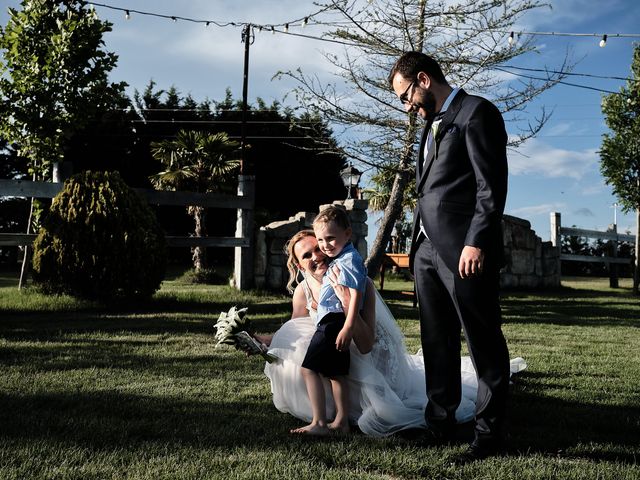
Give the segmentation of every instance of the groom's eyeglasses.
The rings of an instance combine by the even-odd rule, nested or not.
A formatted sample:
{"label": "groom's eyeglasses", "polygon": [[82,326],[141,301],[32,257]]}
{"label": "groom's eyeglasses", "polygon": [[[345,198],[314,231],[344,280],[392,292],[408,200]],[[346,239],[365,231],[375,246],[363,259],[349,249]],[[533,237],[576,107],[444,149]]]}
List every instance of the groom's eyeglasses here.
{"label": "groom's eyeglasses", "polygon": [[405,91],[399,96],[399,98],[402,104],[406,104],[411,103],[409,96],[409,92],[412,88],[415,82],[415,80],[409,84],[409,85]]}

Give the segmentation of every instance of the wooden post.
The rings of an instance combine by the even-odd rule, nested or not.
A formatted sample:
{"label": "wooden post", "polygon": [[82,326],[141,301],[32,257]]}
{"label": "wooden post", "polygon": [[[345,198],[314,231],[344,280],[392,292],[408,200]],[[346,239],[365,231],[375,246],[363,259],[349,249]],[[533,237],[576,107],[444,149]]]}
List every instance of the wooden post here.
{"label": "wooden post", "polygon": [[[610,288],[619,288],[618,273],[618,265],[614,262],[608,262],[607,267],[608,265],[609,276]],[[616,239],[609,240],[609,255],[614,258],[617,258],[618,246],[618,240],[616,234]],[[610,225],[607,231],[612,232],[617,234],[617,225],[615,224]]]}
{"label": "wooden post", "polygon": [[556,247],[557,251],[557,271],[559,276],[561,277],[561,261],[560,257],[561,253],[561,237],[560,233],[561,227],[561,212],[550,212],[550,238],[552,246]]}
{"label": "wooden post", "polygon": [[235,254],[233,286],[238,289],[245,290],[254,286],[254,275],[253,268],[255,243],[253,237],[255,194],[255,176],[249,175],[239,175],[238,190],[238,195],[251,198],[251,208],[238,209],[236,229],[235,237],[248,239],[249,247],[235,247]]}
{"label": "wooden post", "polygon": [[638,263],[640,256],[640,208],[636,208],[636,249],[635,260],[633,263],[633,293],[638,295],[638,285],[640,282],[640,269]]}

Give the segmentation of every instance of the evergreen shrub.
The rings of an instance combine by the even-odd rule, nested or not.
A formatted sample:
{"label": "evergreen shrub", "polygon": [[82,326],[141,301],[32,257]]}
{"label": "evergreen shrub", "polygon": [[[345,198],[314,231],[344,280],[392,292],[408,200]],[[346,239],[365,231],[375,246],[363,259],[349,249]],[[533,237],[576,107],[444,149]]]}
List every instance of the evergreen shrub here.
{"label": "evergreen shrub", "polygon": [[166,264],[166,241],[154,213],[140,196],[125,184],[117,172],[97,172],[87,171],[73,176],[65,182],[63,190],[55,197],[34,244],[33,271],[34,283],[47,293],[66,293],[80,297],[101,299],[149,297],[158,289],[164,276]]}

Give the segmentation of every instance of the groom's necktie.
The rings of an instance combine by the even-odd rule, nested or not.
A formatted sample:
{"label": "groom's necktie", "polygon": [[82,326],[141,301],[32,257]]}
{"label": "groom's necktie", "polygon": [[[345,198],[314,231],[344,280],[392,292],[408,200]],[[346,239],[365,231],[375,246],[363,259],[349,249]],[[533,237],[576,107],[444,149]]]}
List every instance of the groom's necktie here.
{"label": "groom's necktie", "polygon": [[[432,143],[436,136],[440,124],[445,113],[446,112],[442,111],[435,115],[431,125],[427,140],[427,146],[426,150],[430,148]],[[426,152],[425,153],[425,161],[426,159]]]}
{"label": "groom's necktie", "polygon": [[[422,175],[426,160],[428,156],[428,152],[435,137],[436,137],[439,126],[446,111],[442,111],[435,115],[429,130],[427,140],[424,151],[424,156],[423,160],[420,165],[420,175]],[[422,219],[419,220],[420,233],[424,235],[428,240],[428,235],[427,235],[423,225]]]}
{"label": "groom's necktie", "polygon": [[431,124],[430,129],[428,133],[426,144],[424,150],[424,156],[421,163],[420,174],[422,174],[422,170],[426,162],[428,155],[429,150],[436,135],[440,124],[446,112],[447,111],[442,111],[436,114]]}

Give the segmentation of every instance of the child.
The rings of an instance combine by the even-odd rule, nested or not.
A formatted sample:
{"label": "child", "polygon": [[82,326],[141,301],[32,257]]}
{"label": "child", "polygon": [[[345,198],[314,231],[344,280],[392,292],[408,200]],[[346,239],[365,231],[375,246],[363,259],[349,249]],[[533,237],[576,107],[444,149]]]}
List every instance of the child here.
{"label": "child", "polygon": [[[349,372],[350,361],[349,350],[357,314],[362,307],[367,275],[363,260],[350,241],[352,231],[347,213],[342,207],[330,206],[322,211],[314,220],[313,226],[320,250],[332,261],[329,269],[336,267],[337,283],[348,287],[350,295],[348,309],[344,312],[342,304],[331,285],[328,273],[324,276],[317,305],[316,331],[312,338],[302,365],[302,373],[312,406],[313,418],[311,423],[305,427],[292,430],[292,433],[302,433],[320,435],[326,434],[332,430],[344,433],[349,432],[347,376]],[[332,423],[327,424],[326,418],[325,395],[322,377],[329,378],[337,415]]]}

